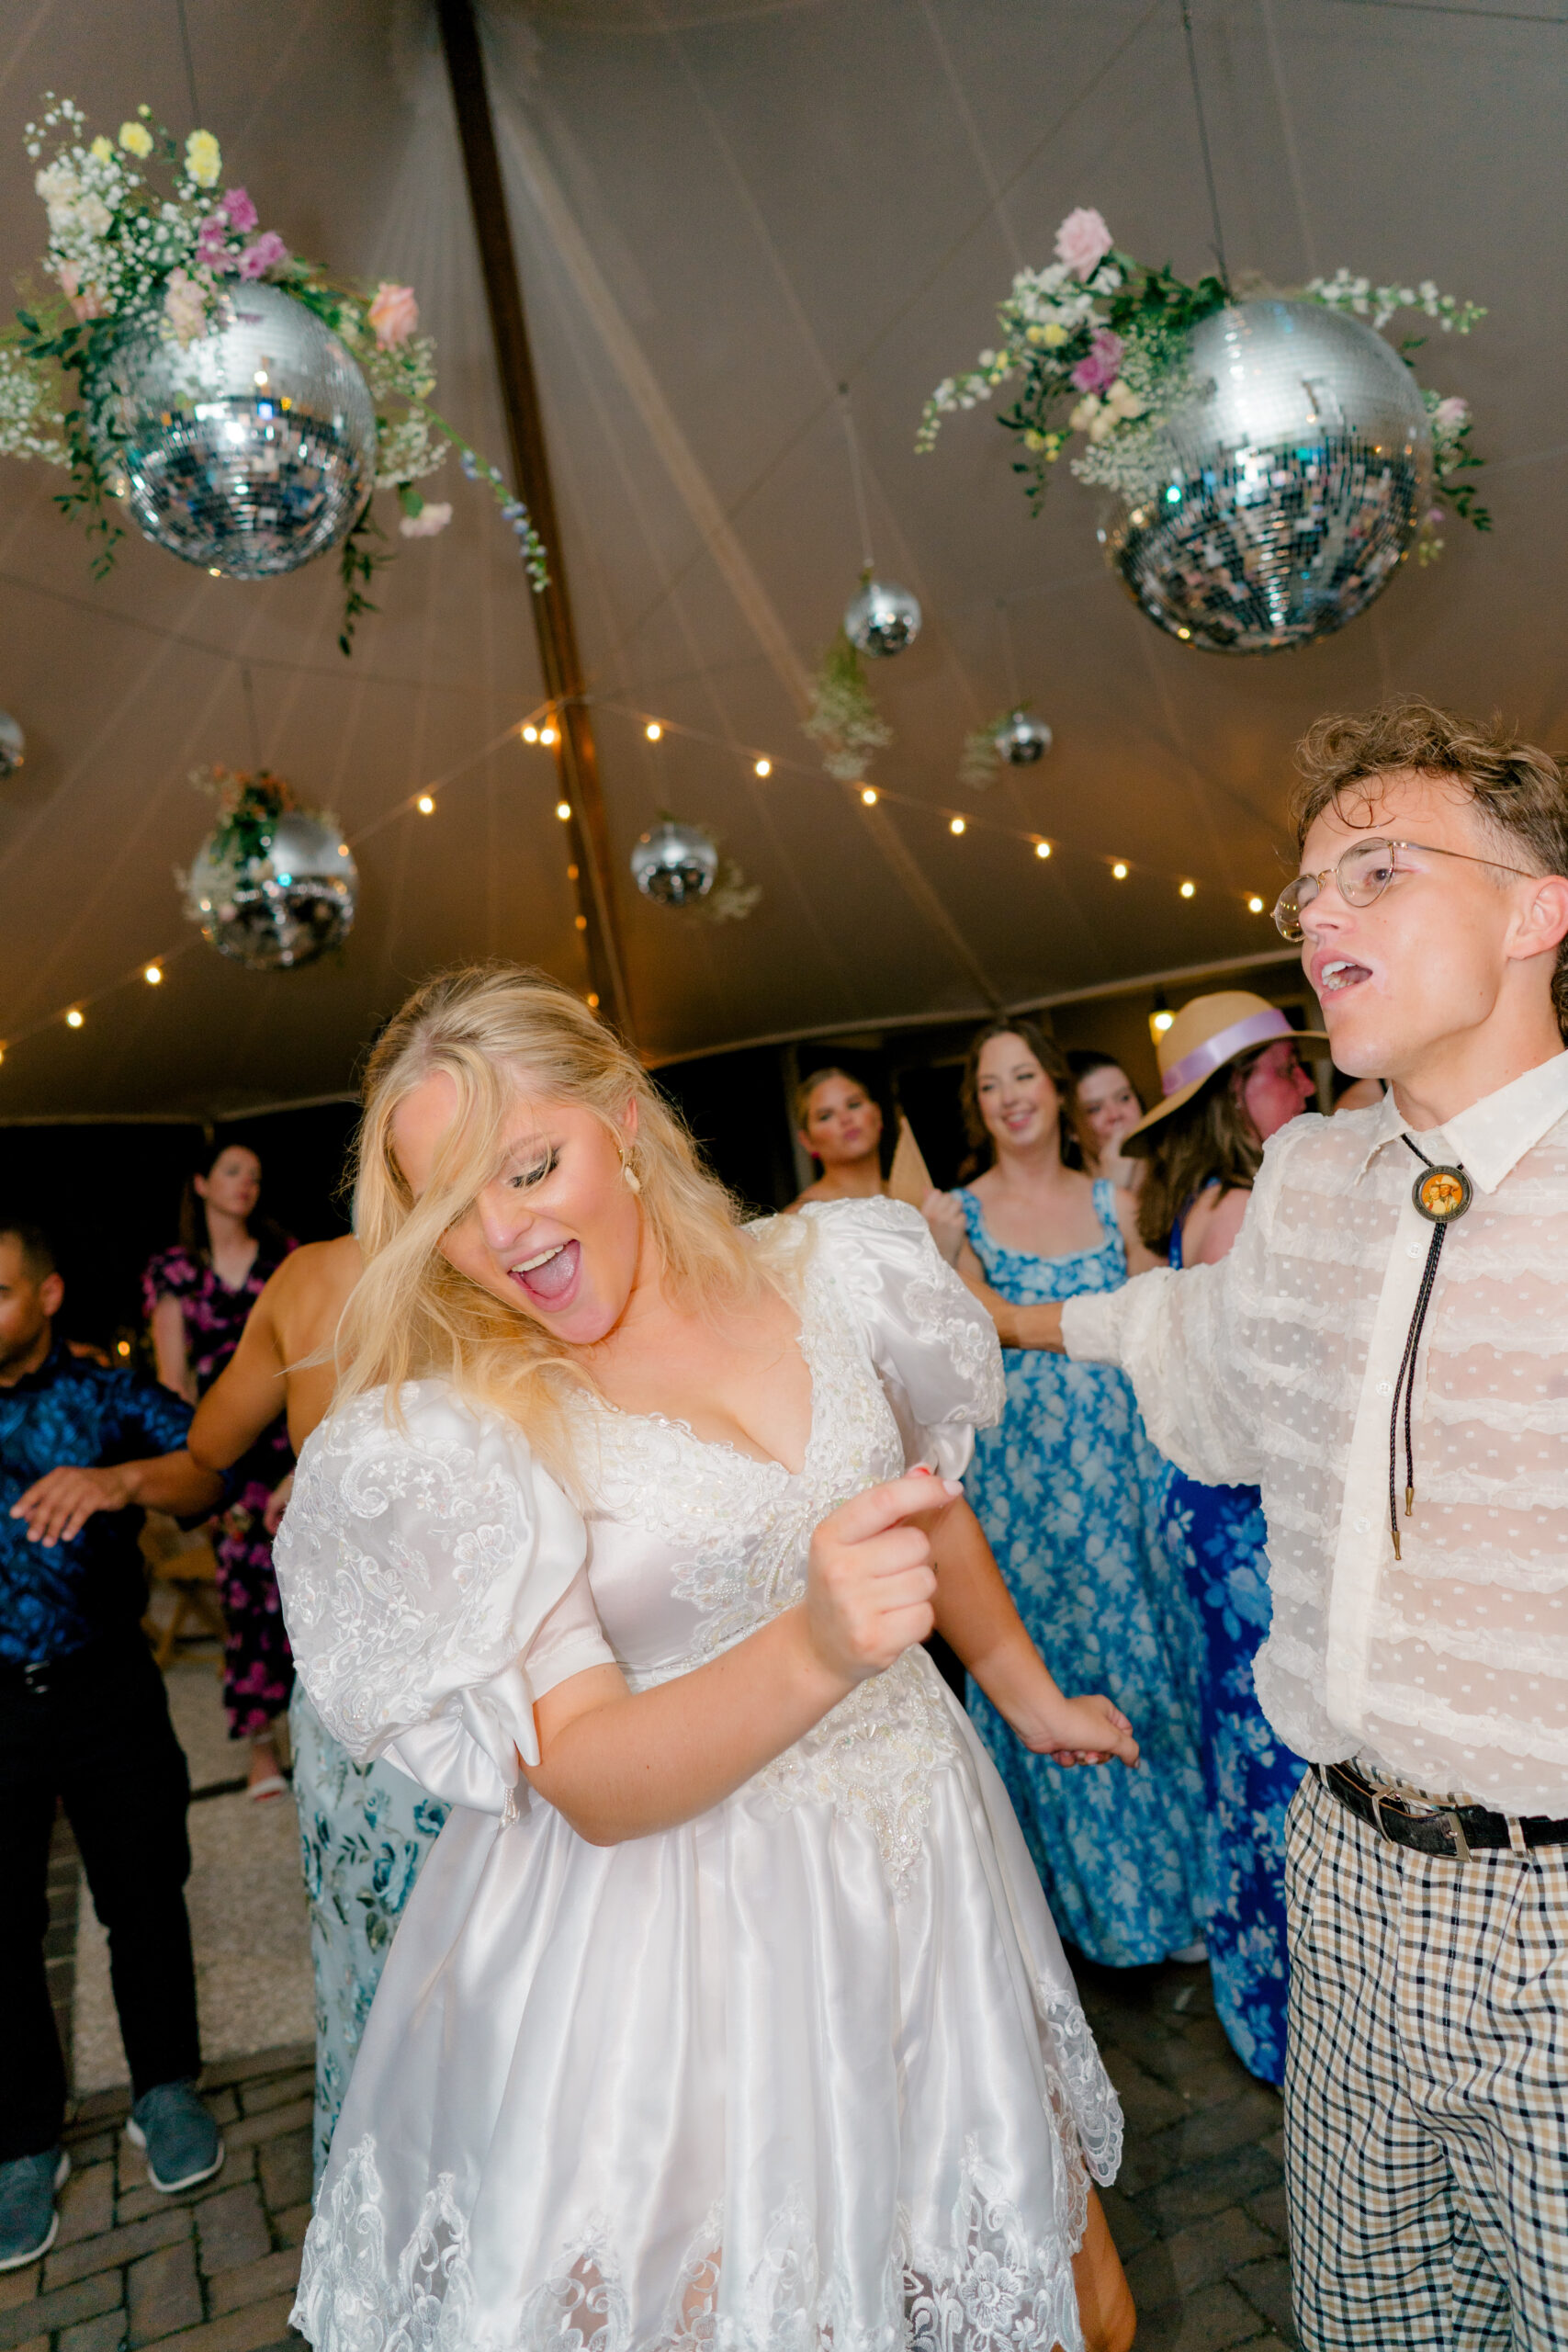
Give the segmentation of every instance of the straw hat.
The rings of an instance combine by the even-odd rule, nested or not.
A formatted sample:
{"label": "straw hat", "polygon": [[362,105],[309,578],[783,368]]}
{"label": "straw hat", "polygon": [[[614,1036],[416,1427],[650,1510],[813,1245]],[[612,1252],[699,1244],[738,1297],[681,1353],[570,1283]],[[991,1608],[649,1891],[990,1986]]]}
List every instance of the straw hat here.
{"label": "straw hat", "polygon": [[1285,1012],[1250,991],[1230,990],[1198,997],[1181,1009],[1157,1041],[1156,1051],[1164,1100],[1119,1139],[1120,1149],[1191,1100],[1212,1078],[1239,1056],[1277,1040],[1328,1039],[1323,1031],[1293,1029]]}

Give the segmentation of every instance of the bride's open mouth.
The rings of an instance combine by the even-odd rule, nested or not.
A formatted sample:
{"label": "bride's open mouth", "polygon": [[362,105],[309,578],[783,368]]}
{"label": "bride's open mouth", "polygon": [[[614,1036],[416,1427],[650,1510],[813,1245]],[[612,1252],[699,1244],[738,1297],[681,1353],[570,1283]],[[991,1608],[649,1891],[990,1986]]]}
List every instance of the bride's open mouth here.
{"label": "bride's open mouth", "polygon": [[1369,967],[1351,959],[1333,959],[1323,965],[1318,984],[1320,996],[1337,994],[1358,986],[1371,977]]}
{"label": "bride's open mouth", "polygon": [[574,1239],[553,1245],[508,1268],[509,1275],[534,1306],[555,1311],[569,1302],[575,1290],[581,1269],[581,1243]]}

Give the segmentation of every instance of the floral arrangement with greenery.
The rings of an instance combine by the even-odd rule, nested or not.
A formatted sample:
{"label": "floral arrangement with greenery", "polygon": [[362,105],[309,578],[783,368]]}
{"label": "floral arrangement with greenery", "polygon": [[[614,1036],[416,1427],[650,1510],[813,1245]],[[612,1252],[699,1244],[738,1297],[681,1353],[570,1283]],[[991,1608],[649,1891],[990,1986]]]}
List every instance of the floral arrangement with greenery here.
{"label": "floral arrangement with greenery", "polygon": [[[47,209],[50,240],[42,266],[54,289],[21,310],[0,339],[0,454],[60,465],[72,480],[56,503],[89,530],[96,577],[108,571],[124,531],[116,509],[116,356],[151,330],[185,348],[222,323],[230,288],[256,280],[275,286],[312,311],[346,345],[366,379],[377,417],[376,488],[396,491],[404,537],[432,537],[450,521],[451,505],[426,501],[419,487],[457,447],[465,474],[487,485],[514,533],[536,594],[547,585],[547,554],[525,508],[500,474],[431,404],[436,383],[434,343],[420,331],[414,289],[384,281],[370,293],[335,281],[261,223],[244,187],[223,187],[220,142],[206,130],[192,130],[181,147],[143,105],[113,139],[87,136],[86,118],[73,101],[46,94],[47,110],[25,130],[26,153],[37,160],[53,137],[53,155],[38,169],[34,185]],[[367,544],[380,534],[368,505],[339,551],[347,600],[342,645],[346,653],[356,616],[373,608],[362,590],[385,557]]]}
{"label": "floral arrangement with greenery", "polygon": [[[1017,399],[998,421],[1019,437],[1024,455],[1013,462],[1036,512],[1061,454],[1078,439],[1070,469],[1078,479],[1135,501],[1160,487],[1169,449],[1162,428],[1201,390],[1187,364],[1188,335],[1201,320],[1236,299],[1220,277],[1206,275],[1193,285],[1118,250],[1100,211],[1077,207],[1057,229],[1052,265],[1019,273],[998,311],[1002,342],[980,353],[975,368],[942,380],[927,401],[916,442],[919,451],[931,449],[944,415],[987,401],[1000,386],[1021,379]],[[1421,520],[1417,546],[1423,562],[1441,550],[1439,529],[1450,511],[1483,531],[1491,523],[1465,476],[1483,462],[1470,447],[1471,416],[1466,401],[1420,388],[1434,434],[1435,502]],[[1416,288],[1371,285],[1342,269],[1331,279],[1317,278],[1291,296],[1364,317],[1380,331],[1399,310],[1418,310],[1445,332],[1468,333],[1485,310],[1441,293],[1429,279]],[[1408,366],[1425,338],[1413,336],[1398,346]]]}
{"label": "floral arrangement with greenery", "polygon": [[802,730],[820,747],[826,772],[840,781],[852,782],[861,777],[872,755],[893,742],[893,730],[879,711],[867,683],[861,655],[841,627],[817,667],[811,681],[811,707]]}

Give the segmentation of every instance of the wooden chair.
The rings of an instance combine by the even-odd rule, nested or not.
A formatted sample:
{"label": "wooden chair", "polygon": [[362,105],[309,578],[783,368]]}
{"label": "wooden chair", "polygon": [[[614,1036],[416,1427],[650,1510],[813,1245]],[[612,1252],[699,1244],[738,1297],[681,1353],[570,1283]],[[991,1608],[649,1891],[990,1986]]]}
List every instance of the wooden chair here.
{"label": "wooden chair", "polygon": [[218,1564],[207,1530],[185,1531],[163,1513],[149,1512],[141,1537],[141,1546],[152,1583],[168,1586],[175,1600],[167,1623],[159,1628],[149,1612],[143,1626],[153,1644],[154,1660],[161,1672],[167,1668],[178,1643],[190,1629],[215,1640],[220,1645],[217,1670],[221,1676],[226,1624],[218,1594]]}

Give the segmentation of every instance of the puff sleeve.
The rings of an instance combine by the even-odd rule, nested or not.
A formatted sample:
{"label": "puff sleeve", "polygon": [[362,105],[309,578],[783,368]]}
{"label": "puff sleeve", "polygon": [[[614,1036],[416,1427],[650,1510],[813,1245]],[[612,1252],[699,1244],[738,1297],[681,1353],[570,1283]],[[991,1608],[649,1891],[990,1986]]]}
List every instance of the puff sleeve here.
{"label": "puff sleeve", "polygon": [[569,1671],[613,1661],[587,1600],[584,1523],[563,1492],[536,1464],[523,1431],[500,1414],[469,1405],[441,1383],[423,1381],[403,1389],[401,1428],[387,1419],[383,1390],[355,1399],[313,1431],[301,1453],[291,1500],[273,1551],[296,1668],[321,1720],[355,1758],[387,1757],[435,1794],[479,1811],[506,1815],[522,1758],[537,1762],[529,1653],[543,1630],[553,1652],[568,1632]]}
{"label": "puff sleeve", "polygon": [[907,1467],[924,1462],[944,1477],[958,1478],[969,1464],[975,1430],[999,1420],[1005,1401],[1001,1355],[992,1319],[938,1251],[924,1219],[913,1207],[887,1199],[807,1204],[801,1214],[813,1224],[818,1256],[852,1308],[903,1438]]}

